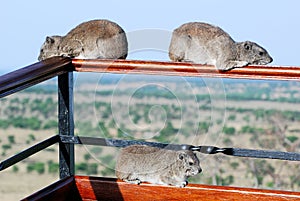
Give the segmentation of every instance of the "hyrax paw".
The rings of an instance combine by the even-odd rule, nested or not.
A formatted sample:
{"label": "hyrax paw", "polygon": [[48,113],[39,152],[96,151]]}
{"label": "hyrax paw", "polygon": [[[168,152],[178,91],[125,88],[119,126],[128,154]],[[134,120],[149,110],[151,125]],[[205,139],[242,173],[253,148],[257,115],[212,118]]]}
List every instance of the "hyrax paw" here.
{"label": "hyrax paw", "polygon": [[175,186],[182,188],[184,187],[189,183],[186,181],[182,182],[179,184]]}
{"label": "hyrax paw", "polygon": [[124,180],[125,182],[138,185],[142,182],[141,181],[137,179],[135,180]]}
{"label": "hyrax paw", "polygon": [[217,65],[218,70],[225,71],[231,70],[231,69],[243,67],[248,65],[249,63],[246,61],[230,61],[226,62],[220,65]]}

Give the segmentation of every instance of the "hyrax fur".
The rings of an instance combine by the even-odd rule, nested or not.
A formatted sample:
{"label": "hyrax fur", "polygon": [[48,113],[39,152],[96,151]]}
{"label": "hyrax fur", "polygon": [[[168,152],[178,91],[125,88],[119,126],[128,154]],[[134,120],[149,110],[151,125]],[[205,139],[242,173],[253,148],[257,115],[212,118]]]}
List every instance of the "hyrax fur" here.
{"label": "hyrax fur", "polygon": [[185,187],[187,184],[187,178],[190,176],[194,176],[202,171],[197,156],[192,151],[186,150],[182,150],[176,151],[141,145],[134,145],[122,148],[119,154],[116,165],[116,175],[118,178],[127,182],[138,184],[142,182],[147,182],[155,184],[166,185],[173,185],[179,187]]}
{"label": "hyrax fur", "polygon": [[39,61],[43,60],[50,57],[57,56],[65,56],[73,58],[90,59],[97,59],[101,58],[114,59],[125,59],[127,55],[128,49],[128,45],[126,35],[123,29],[117,24],[113,22],[106,20],[92,20],[80,24],[69,32],[66,36],[47,36],[45,41],[42,46],[40,50],[40,54],[38,58]]}
{"label": "hyrax fur", "polygon": [[231,38],[229,34],[224,31],[220,28],[206,23],[198,22],[191,22],[182,25],[173,31],[171,42],[169,48],[169,56],[172,61],[186,61],[203,64],[215,65],[218,70],[229,70],[238,67],[242,67],[248,65],[264,65],[274,61],[265,49],[257,44],[249,41],[241,42],[236,42]]}

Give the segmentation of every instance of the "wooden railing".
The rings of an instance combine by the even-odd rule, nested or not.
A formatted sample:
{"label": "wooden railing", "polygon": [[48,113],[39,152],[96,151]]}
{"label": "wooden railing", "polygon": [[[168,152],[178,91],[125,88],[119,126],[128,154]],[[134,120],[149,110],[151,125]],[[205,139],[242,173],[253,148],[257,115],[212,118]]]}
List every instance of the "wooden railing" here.
{"label": "wooden railing", "polygon": [[0,98],[11,94],[29,87],[49,79],[65,73],[73,71],[73,67],[71,63],[71,59],[67,58],[57,57],[51,58],[20,69],[4,75],[0,76]]}
{"label": "wooden railing", "polygon": [[168,76],[181,76],[202,77],[223,78],[246,79],[283,80],[289,80],[300,81],[300,67],[256,66],[248,66],[243,68],[239,68],[224,72],[216,70],[214,66],[187,63],[148,61],[126,60],[83,60],[58,57],[51,58],[20,69],[5,75],[0,76],[0,98],[4,97],[49,79],[58,76],[58,99],[59,108],[58,113],[59,134],[24,151],[0,163],[0,171],[49,146],[55,143],[59,143],[60,153],[60,177],[63,178],[74,175],[74,144],[81,144],[80,138],[73,138],[74,134],[73,105],[73,72],[87,72],[110,73],[133,74],[142,74]]}
{"label": "wooden railing", "polygon": [[189,63],[173,62],[146,61],[132,60],[85,60],[73,59],[72,64],[74,65],[75,71],[80,72],[98,72],[102,73],[141,74],[160,75],[164,76],[168,75],[175,76],[207,77],[222,78],[258,79],[271,80],[296,80],[300,81],[300,67],[284,66],[249,66],[241,68],[237,68],[230,71],[219,71],[213,66],[209,65],[193,64]]}
{"label": "wooden railing", "polygon": [[214,66],[197,64],[173,62],[144,61],[134,60],[83,60],[58,57],[54,57],[49,59],[48,59],[20,69],[4,75],[0,76],[0,98],[16,92],[34,85],[46,80],[65,73],[74,71],[81,72],[115,73],[129,74],[140,74],[165,75],[181,76],[204,77],[229,78],[252,79],[279,80],[293,80],[300,81],[300,67],[286,66],[249,66],[242,68],[237,68],[230,71],[218,71]]}

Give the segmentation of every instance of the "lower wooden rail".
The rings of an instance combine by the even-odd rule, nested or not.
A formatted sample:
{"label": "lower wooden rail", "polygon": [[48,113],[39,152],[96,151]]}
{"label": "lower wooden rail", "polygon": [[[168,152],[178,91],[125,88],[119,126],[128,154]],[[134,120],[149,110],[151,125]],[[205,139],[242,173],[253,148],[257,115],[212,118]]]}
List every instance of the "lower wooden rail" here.
{"label": "lower wooden rail", "polygon": [[171,186],[161,186],[145,183],[140,185],[130,184],[111,178],[106,178],[83,176],[74,176],[57,182],[34,194],[24,199],[29,201],[38,200],[108,200],[128,200],[126,201],[147,200],[201,200],[205,201],[218,200],[234,200],[245,201],[256,200],[265,201],[296,200],[300,200],[300,192],[293,192],[273,190],[268,190],[244,188],[217,186],[193,184],[190,184],[184,188],[180,188]]}

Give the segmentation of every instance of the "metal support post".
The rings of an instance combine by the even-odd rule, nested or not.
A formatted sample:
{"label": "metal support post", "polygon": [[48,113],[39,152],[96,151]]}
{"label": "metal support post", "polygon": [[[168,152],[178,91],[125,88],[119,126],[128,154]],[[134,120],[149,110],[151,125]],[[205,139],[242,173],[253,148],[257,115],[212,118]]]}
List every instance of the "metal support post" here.
{"label": "metal support post", "polygon": [[[73,72],[68,72],[58,76],[58,115],[59,135],[74,136],[74,128],[73,105]],[[61,179],[70,176],[74,175],[75,170],[74,165],[74,144],[66,144],[60,141],[59,146],[59,159],[60,177]]]}

